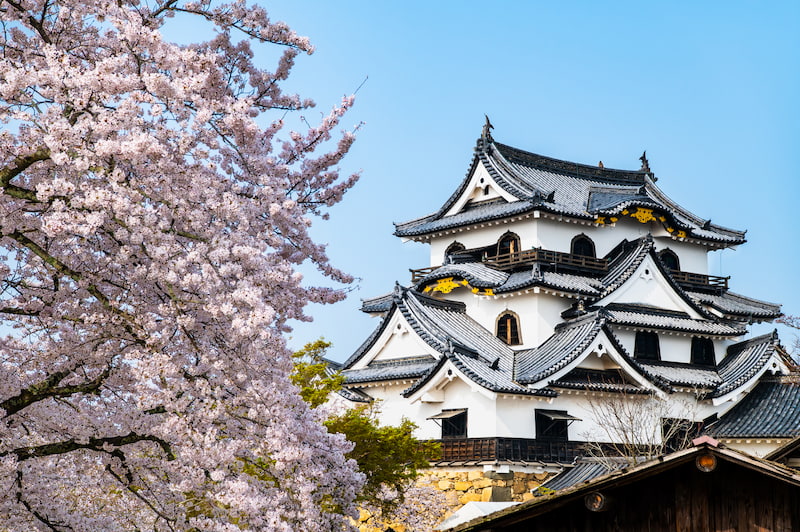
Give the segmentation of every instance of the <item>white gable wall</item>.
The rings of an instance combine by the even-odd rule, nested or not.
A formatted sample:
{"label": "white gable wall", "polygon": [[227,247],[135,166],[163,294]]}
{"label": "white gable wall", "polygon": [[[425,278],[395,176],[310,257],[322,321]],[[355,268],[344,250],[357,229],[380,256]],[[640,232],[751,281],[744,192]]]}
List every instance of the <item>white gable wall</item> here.
{"label": "white gable wall", "polygon": [[474,169],[469,182],[459,198],[447,212],[445,216],[450,216],[461,212],[466,204],[471,201],[486,201],[502,197],[504,199],[509,202],[516,201],[517,199],[497,185],[495,181],[480,162]]}
{"label": "white gable wall", "polygon": [[438,358],[439,354],[419,337],[400,312],[395,311],[390,319],[390,322],[373,345],[362,358],[353,365],[351,369],[357,369],[365,367],[373,360],[388,360],[416,356],[431,355]]}
{"label": "white gable wall", "polygon": [[701,315],[672,288],[656,266],[652,258],[647,256],[632,275],[620,287],[597,303],[601,306],[606,306],[611,303],[624,303],[646,305],[664,309],[685,312],[692,318],[701,319]]}

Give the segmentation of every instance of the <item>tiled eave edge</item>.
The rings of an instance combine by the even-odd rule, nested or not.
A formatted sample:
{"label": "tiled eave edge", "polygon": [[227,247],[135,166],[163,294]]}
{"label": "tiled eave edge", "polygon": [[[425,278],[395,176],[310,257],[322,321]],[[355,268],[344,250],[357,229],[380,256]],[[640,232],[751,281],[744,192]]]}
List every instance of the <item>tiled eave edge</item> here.
{"label": "tiled eave edge", "polygon": [[744,331],[727,334],[715,334],[702,331],[674,329],[663,327],[641,325],[621,324],[617,322],[609,320],[609,324],[617,329],[637,332],[641,331],[646,332],[656,330],[668,336],[694,336],[701,335],[705,337],[721,340],[739,337],[747,333]]}
{"label": "tiled eave edge", "polygon": [[792,440],[795,437],[776,436],[772,437],[768,436],[756,436],[752,437],[742,436],[738,436],[734,438],[718,437],[717,440],[724,444],[776,444],[780,445]]}
{"label": "tiled eave edge", "polygon": [[[444,229],[423,233],[406,235],[394,233],[402,239],[424,243],[428,243],[434,239],[450,235],[455,235],[479,229],[514,223],[532,218],[537,219],[544,219],[586,226],[599,227],[615,227],[617,223],[604,223],[597,221],[608,215],[592,215],[580,216],[548,211],[546,207],[540,206],[534,210],[524,213],[505,217],[501,216],[497,218],[455,226]],[[744,242],[730,242],[696,238],[689,235],[682,238],[673,233],[668,235],[675,242],[684,242],[706,246],[715,249],[722,249],[738,245]]]}
{"label": "tiled eave edge", "polygon": [[372,381],[354,382],[351,383],[347,382],[342,386],[349,388],[372,388],[392,385],[403,386],[408,386],[412,385],[419,380],[419,377],[404,377],[402,378],[389,378],[382,380],[377,379]]}

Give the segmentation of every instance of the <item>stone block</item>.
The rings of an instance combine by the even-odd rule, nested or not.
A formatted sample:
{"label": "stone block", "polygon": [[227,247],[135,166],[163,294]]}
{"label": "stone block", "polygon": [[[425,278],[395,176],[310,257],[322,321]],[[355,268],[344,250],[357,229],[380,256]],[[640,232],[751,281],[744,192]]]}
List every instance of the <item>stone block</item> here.
{"label": "stone block", "polygon": [[528,482],[524,480],[514,480],[512,487],[512,493],[517,494],[523,493],[528,491]]}
{"label": "stone block", "polygon": [[455,481],[454,486],[455,490],[460,491],[466,491],[472,488],[472,483],[467,481]]}
{"label": "stone block", "polygon": [[510,487],[505,487],[491,486],[493,487],[484,488],[481,494],[481,500],[485,502],[508,502],[512,500],[512,492]]}
{"label": "stone block", "polygon": [[485,476],[490,479],[497,480],[513,480],[514,476],[514,472],[504,473],[500,473],[492,471],[488,471]]}
{"label": "stone block", "polygon": [[471,493],[466,493],[459,497],[458,502],[463,505],[469,502],[476,502],[482,500],[482,494],[477,492],[469,492]]}
{"label": "stone block", "polygon": [[453,488],[453,482],[446,480],[442,480],[438,482],[438,489],[445,491]]}
{"label": "stone block", "polygon": [[534,495],[530,492],[525,492],[527,493],[522,494],[522,501],[525,502],[533,499],[534,497]]}
{"label": "stone block", "polygon": [[481,478],[473,482],[473,487],[476,489],[482,489],[488,487],[492,485],[492,480],[491,480],[487,478]]}
{"label": "stone block", "polygon": [[469,471],[467,475],[467,479],[471,481],[477,480],[478,479],[483,478],[484,475],[482,471]]}

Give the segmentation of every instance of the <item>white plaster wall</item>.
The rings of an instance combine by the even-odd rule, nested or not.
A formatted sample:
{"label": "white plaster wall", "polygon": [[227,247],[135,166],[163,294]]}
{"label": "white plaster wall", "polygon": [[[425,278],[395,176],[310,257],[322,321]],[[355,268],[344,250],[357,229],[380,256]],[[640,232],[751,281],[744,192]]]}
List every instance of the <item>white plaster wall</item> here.
{"label": "white plaster wall", "polygon": [[627,236],[613,227],[589,225],[549,219],[540,219],[540,225],[538,246],[545,249],[569,253],[572,239],[576,236],[583,233],[594,242],[597,257],[602,257],[623,240]]}
{"label": "white plaster wall", "polygon": [[[498,186],[486,169],[482,164],[478,164],[473,171],[470,180],[460,198],[457,200],[446,214],[448,216],[456,214],[462,211],[465,204],[470,201],[483,201],[495,198],[502,197],[508,201],[514,201],[516,198]],[[488,185],[488,194],[484,192]]]}
{"label": "white plaster wall", "polygon": [[496,426],[497,404],[494,398],[480,391],[476,385],[471,386],[457,377],[444,386],[443,402],[433,403],[423,403],[418,401],[410,405],[410,409],[416,412],[417,418],[412,418],[418,425],[418,429],[415,435],[419,438],[430,438],[437,439],[441,438],[441,425],[435,421],[426,419],[447,409],[467,408],[467,434],[468,438],[494,437],[496,432]]}
{"label": "white plaster wall", "polygon": [[736,450],[741,451],[760,458],[775,450],[782,445],[788,442],[788,440],[761,440],[753,439],[751,440],[722,440],[725,446]]}
{"label": "white plaster wall", "polygon": [[687,363],[691,363],[691,337],[685,336],[678,336],[666,334],[661,331],[659,338],[661,360],[673,362]]}
{"label": "white plaster wall", "polygon": [[496,423],[495,429],[498,437],[535,438],[535,421],[534,411],[538,408],[549,408],[547,402],[540,399],[530,399],[526,398],[516,399],[505,396],[498,398],[498,403]]}
{"label": "white plaster wall", "polygon": [[708,249],[706,246],[674,240],[670,238],[655,238],[654,241],[656,250],[660,251],[667,248],[674,252],[679,258],[680,268],[683,271],[704,274],[708,274]]}
{"label": "white plaster wall", "polygon": [[[440,439],[441,427],[437,421],[426,419],[446,409],[468,408],[467,434],[470,438],[501,437],[536,438],[535,409],[561,410],[581,419],[568,424],[568,439],[574,441],[610,441],[614,434],[604,429],[608,424],[604,417],[613,416],[614,408],[607,406],[608,401],[630,400],[637,404],[632,411],[637,421],[637,430],[648,438],[655,438],[652,443],[660,443],[661,418],[677,418],[701,421],[715,414],[722,415],[733,405],[728,403],[716,406],[708,401],[698,402],[692,393],[680,392],[669,394],[665,401],[646,396],[587,394],[583,392],[565,392],[555,398],[517,398],[489,393],[456,377],[443,385],[442,401],[434,403],[411,402],[400,395],[409,383],[367,387],[365,391],[380,402],[380,423],[387,425],[398,425],[405,418],[412,420],[419,426],[414,435],[421,439]],[[748,442],[730,443],[732,447],[762,456],[778,446],[774,443],[753,440]]]}
{"label": "white plaster wall", "polygon": [[701,421],[714,414],[716,409],[709,403],[698,403],[692,394],[684,393],[674,393],[665,401],[646,396],[637,396],[608,394],[604,397],[597,394],[589,395],[579,392],[559,396],[546,408],[554,410],[566,410],[569,414],[581,419],[570,424],[568,430],[569,439],[576,441],[612,441],[615,437],[619,438],[619,433],[606,428],[612,424],[603,420],[624,417],[615,413],[617,409],[612,405],[621,398],[635,405],[629,411],[638,423],[630,429],[637,430],[642,442],[661,443],[661,418],[671,418],[690,419],[694,421]]}
{"label": "white plaster wall", "polygon": [[446,249],[454,242],[459,242],[468,249],[483,247],[497,242],[501,236],[510,231],[520,236],[520,246],[522,250],[536,247],[537,224],[539,220],[532,218],[511,223],[505,221],[487,222],[485,226],[460,231],[454,234],[433,238],[430,243],[430,266],[442,265]]}
{"label": "white plaster wall", "polygon": [[416,334],[399,311],[395,312],[387,326],[368,352],[353,367],[354,369],[363,368],[373,360],[385,360],[415,356],[430,355],[437,356],[436,352]]}
{"label": "white plaster wall", "polygon": [[[659,335],[659,341],[661,360],[665,361],[685,363],[691,363],[691,350],[692,336],[669,334],[662,331],[658,333]],[[629,355],[633,356],[635,344],[635,331],[628,329],[615,326],[612,325],[612,330],[628,353]],[[720,340],[713,340],[715,352],[715,357],[718,364],[724,358],[726,341]]]}
{"label": "white plaster wall", "polygon": [[504,234],[510,230],[520,236],[520,245],[522,250],[540,247],[546,249],[568,253],[573,237],[583,233],[595,243],[597,257],[603,257],[624,239],[632,241],[650,234],[654,236],[657,251],[668,248],[678,255],[682,271],[708,274],[708,248],[702,245],[674,239],[665,231],[662,222],[650,222],[643,224],[631,218],[622,217],[613,225],[596,225],[584,222],[533,217],[510,223],[506,221],[489,222],[486,226],[462,231],[455,234],[438,237],[431,240],[431,266],[443,264],[444,250],[456,240],[469,249],[486,246],[496,242]]}
{"label": "white plaster wall", "polygon": [[524,349],[536,347],[553,334],[554,326],[563,321],[560,314],[572,304],[575,300],[541,292],[537,289],[525,293],[494,296],[478,296],[472,293],[468,287],[455,289],[451,293],[440,296],[447,299],[462,302],[466,305],[466,313],[492,334],[496,331],[496,321],[499,315],[507,310],[516,313],[520,319],[521,338],[522,344],[513,349]]}
{"label": "white plaster wall", "polygon": [[605,306],[612,302],[623,303],[643,304],[660,308],[684,312],[693,318],[698,319],[703,317],[673,290],[664,277],[656,267],[652,258],[648,256],[642,262],[634,273],[616,290],[598,302],[599,305]]}

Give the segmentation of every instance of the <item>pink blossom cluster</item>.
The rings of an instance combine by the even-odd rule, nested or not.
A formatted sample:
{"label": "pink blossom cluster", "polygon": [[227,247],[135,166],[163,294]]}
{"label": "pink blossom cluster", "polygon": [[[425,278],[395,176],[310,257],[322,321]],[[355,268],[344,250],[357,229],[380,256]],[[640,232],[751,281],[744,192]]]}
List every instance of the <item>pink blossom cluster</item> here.
{"label": "pink blossom cluster", "polygon": [[[379,530],[391,530],[402,527],[406,531],[433,531],[442,520],[449,509],[444,492],[429,486],[410,485],[404,490],[402,503],[395,507],[390,515],[385,515],[380,508],[369,505],[362,506],[362,520],[365,515],[364,523]],[[384,488],[379,497],[385,500],[393,500],[399,495],[396,491]]]}
{"label": "pink blossom cluster", "polygon": [[[329,435],[286,378],[293,364],[283,336],[290,319],[307,319],[302,310],[308,302],[334,302],[342,297],[338,289],[304,286],[296,266],[310,262],[335,283],[352,280],[329,263],[324,247],[308,236],[309,223],[342,198],[358,177],[340,177],[337,166],[353,142],[353,132],[334,133],[353,99],[346,99],[307,132],[285,132],[281,115],[312,104],[280,89],[299,53],[313,51],[309,43],[255,5],[168,0],[8,0],[0,10],[0,315],[9,332],[0,341],[0,521],[4,530],[335,530],[347,527],[363,477],[344,455],[351,447],[340,435]],[[186,47],[172,44],[160,33],[166,19],[189,16],[214,27],[213,39]],[[273,73],[254,65],[252,46],[277,45],[283,52]]]}

